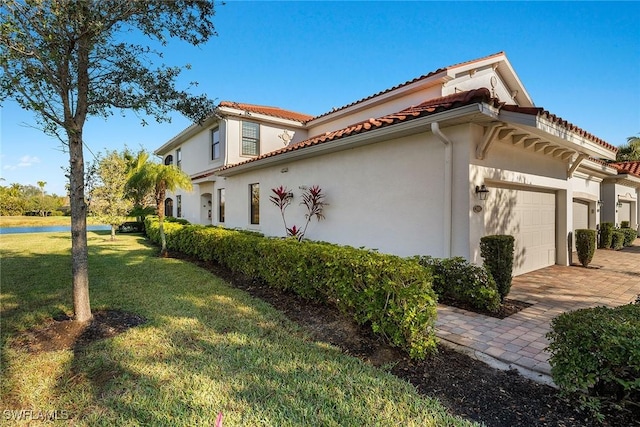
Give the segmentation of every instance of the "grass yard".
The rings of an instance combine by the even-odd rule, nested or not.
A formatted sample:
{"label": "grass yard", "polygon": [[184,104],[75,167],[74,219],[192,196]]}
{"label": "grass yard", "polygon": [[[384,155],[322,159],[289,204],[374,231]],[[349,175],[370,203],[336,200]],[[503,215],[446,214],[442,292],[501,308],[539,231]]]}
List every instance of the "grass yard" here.
{"label": "grass yard", "polygon": [[[50,216],[46,217],[34,216],[0,216],[0,228],[5,227],[28,227],[51,226],[71,226],[71,216]],[[94,218],[88,216],[87,223],[91,225],[98,225],[103,224]]]}
{"label": "grass yard", "polygon": [[140,236],[122,235],[114,242],[108,241],[108,232],[89,232],[91,299],[94,311],[107,308],[134,312],[147,318],[148,322],[116,336],[70,350],[30,352],[17,344],[24,332],[64,313],[72,315],[70,243],[68,233],[0,235],[2,350],[0,416],[7,410],[66,411],[73,425],[134,425],[172,426],[213,425],[219,411],[224,412],[224,426],[271,426],[306,425],[341,426],[371,425],[392,426],[466,426],[472,423],[448,414],[438,401],[422,397],[409,384],[386,372],[372,367],[324,343],[310,341],[301,330],[266,303],[251,297],[191,263],[169,258],[156,258],[157,249],[150,246]]}

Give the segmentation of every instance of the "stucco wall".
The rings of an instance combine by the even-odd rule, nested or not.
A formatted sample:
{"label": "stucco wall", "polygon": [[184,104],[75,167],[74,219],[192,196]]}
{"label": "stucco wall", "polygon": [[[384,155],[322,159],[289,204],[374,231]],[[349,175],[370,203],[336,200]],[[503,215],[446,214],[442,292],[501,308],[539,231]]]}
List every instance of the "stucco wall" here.
{"label": "stucco wall", "polygon": [[[444,145],[429,133],[421,134],[324,155],[287,164],[252,171],[227,178],[225,184],[227,191],[227,227],[254,229],[271,236],[285,236],[280,211],[268,201],[272,188],[284,185],[294,192],[295,199],[286,212],[288,225],[304,226],[304,210],[300,205],[300,186],[319,185],[327,195],[326,220],[318,222],[314,219],[310,225],[306,236],[310,239],[371,248],[404,256],[419,254],[443,255],[443,190],[442,186]],[[260,226],[249,225],[249,187],[250,183],[260,183]]]}

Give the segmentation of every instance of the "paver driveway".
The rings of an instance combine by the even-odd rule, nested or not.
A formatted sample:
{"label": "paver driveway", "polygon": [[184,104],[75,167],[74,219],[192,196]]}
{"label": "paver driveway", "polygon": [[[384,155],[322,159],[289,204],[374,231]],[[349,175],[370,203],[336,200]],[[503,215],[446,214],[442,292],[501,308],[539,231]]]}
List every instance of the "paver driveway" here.
{"label": "paver driveway", "polygon": [[[514,278],[509,298],[529,302],[533,305],[505,319],[498,319],[443,305],[438,306],[437,334],[443,341],[462,346],[480,358],[488,356],[523,372],[528,372],[533,379],[549,382],[550,366],[548,362],[549,354],[544,350],[549,343],[545,336],[550,329],[550,321],[560,313],[587,307],[602,306],[617,306],[633,302],[640,293],[640,239],[636,239],[634,246],[617,251],[597,249],[589,269],[578,266],[552,266],[531,272]],[[574,253],[574,261],[578,260]]]}

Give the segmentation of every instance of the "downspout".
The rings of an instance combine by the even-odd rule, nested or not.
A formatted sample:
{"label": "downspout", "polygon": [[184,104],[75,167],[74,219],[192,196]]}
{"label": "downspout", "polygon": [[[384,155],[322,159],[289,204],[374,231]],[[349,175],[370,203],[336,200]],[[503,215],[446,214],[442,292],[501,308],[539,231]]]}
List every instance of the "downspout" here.
{"label": "downspout", "polygon": [[431,132],[444,144],[445,152],[444,159],[445,161],[444,166],[445,170],[444,177],[444,196],[443,217],[444,225],[443,229],[444,235],[444,257],[451,257],[452,225],[452,203],[453,199],[452,190],[452,180],[453,176],[452,159],[452,143],[450,139],[441,132],[438,122],[431,122]]}

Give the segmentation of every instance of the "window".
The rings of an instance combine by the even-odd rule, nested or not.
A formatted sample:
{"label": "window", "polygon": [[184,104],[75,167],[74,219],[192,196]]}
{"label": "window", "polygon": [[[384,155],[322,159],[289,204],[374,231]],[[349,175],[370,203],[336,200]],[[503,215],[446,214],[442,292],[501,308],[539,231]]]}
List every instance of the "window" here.
{"label": "window", "polygon": [[171,198],[167,198],[164,203],[165,211],[165,216],[173,216],[173,201]]}
{"label": "window", "polygon": [[177,169],[181,169],[182,156],[181,149],[182,148],[178,148],[176,151],[176,166],[179,168]]}
{"label": "window", "polygon": [[260,197],[259,184],[255,183],[256,184],[250,184],[250,224],[259,224],[260,217],[259,206]]}
{"label": "window", "polygon": [[171,155],[169,155],[165,157],[164,165],[172,165],[173,163],[173,156]]}
{"label": "window", "polygon": [[256,123],[248,122],[242,122],[242,147],[241,154],[247,156],[258,156],[260,152],[259,142],[260,136],[260,125]]}
{"label": "window", "polygon": [[211,130],[211,160],[215,160],[219,158],[220,156],[220,135],[219,130],[218,128]]}
{"label": "window", "polygon": [[218,189],[218,220],[221,224],[225,222],[225,190],[223,187],[222,189]]}
{"label": "window", "polygon": [[177,211],[177,218],[181,218],[182,216],[181,196],[182,195],[177,195],[176,197]]}

